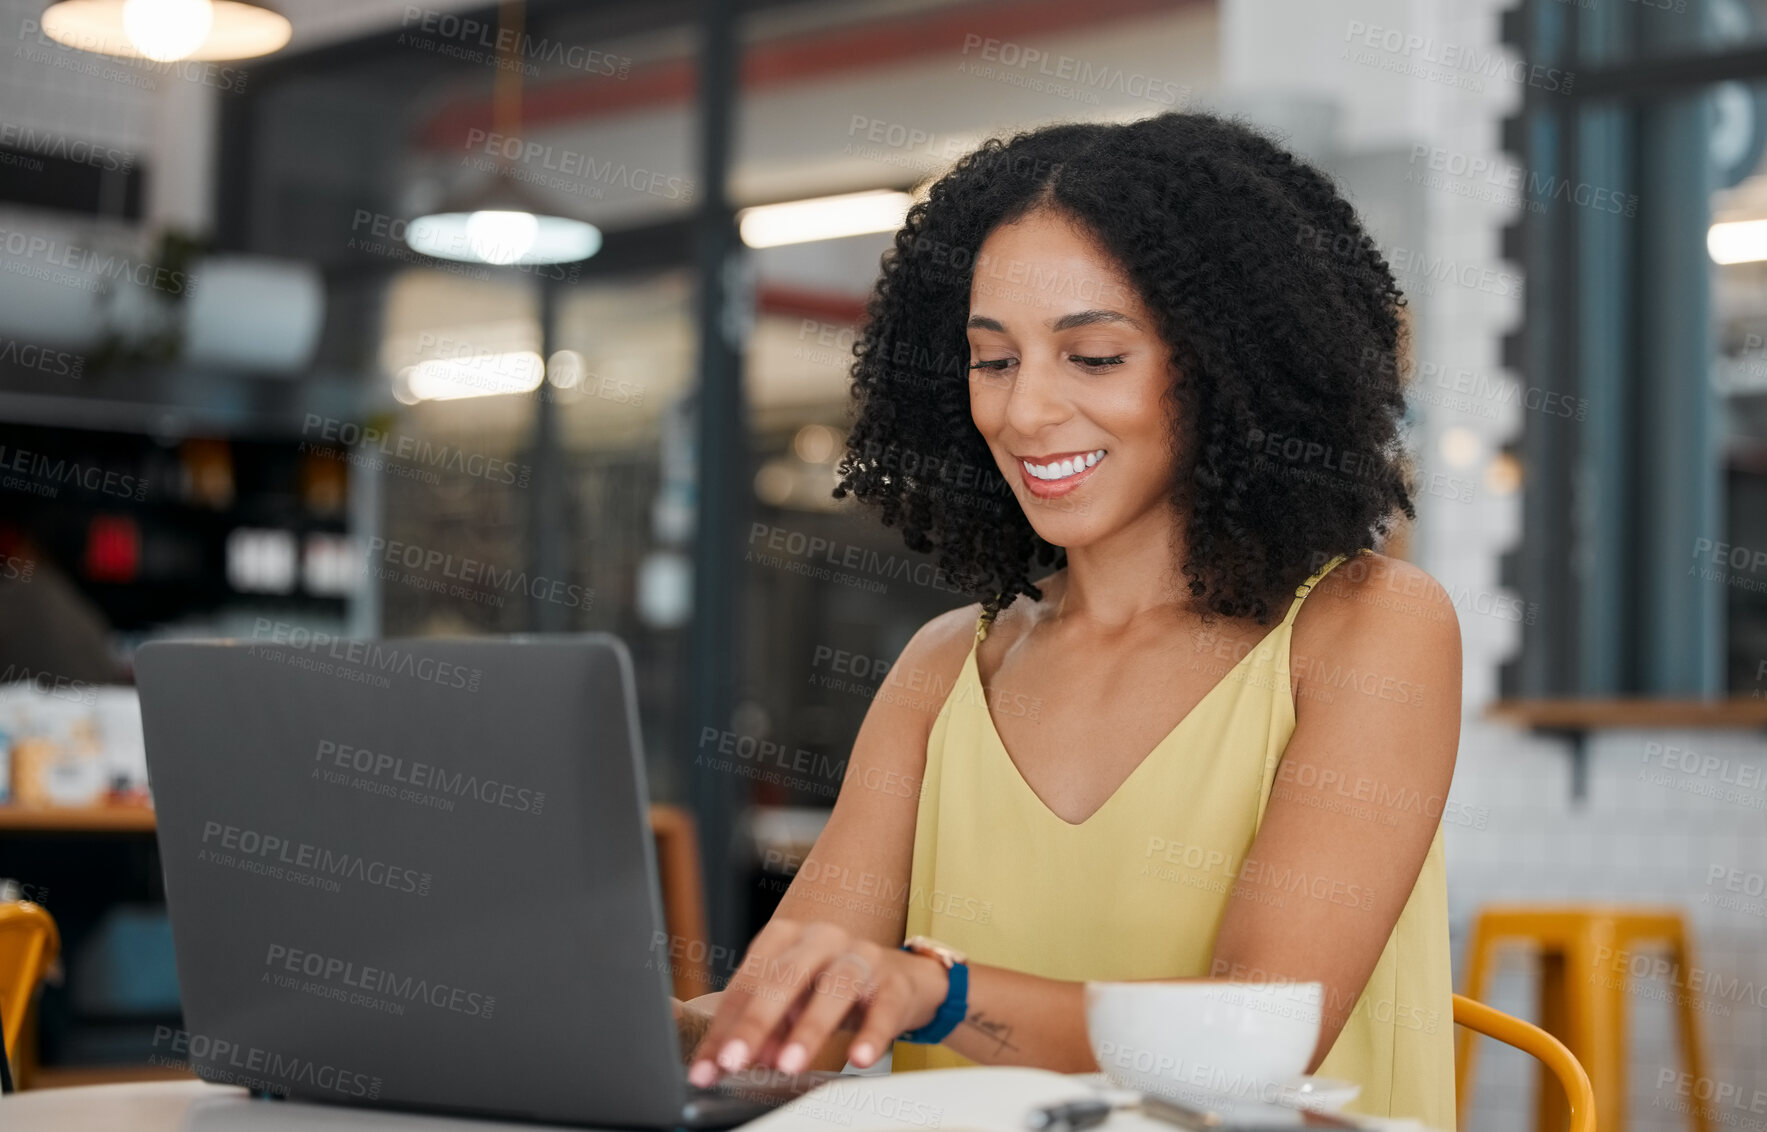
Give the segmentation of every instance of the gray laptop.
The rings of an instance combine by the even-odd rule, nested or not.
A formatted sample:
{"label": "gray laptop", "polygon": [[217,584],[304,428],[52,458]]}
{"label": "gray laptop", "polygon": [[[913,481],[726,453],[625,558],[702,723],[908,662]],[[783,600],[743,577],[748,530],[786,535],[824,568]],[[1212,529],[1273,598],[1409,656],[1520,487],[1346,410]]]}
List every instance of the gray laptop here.
{"label": "gray laptop", "polygon": [[615,636],[347,641],[261,621],[253,641],[148,643],[137,652],[136,668],[185,1026],[155,1032],[155,1061],[188,1065],[201,1077],[281,1096],[603,1126],[725,1127],[753,1117],[836,1074],[748,1073],[705,1091],[687,1084],[669,1003],[673,949],[664,930],[630,657]]}

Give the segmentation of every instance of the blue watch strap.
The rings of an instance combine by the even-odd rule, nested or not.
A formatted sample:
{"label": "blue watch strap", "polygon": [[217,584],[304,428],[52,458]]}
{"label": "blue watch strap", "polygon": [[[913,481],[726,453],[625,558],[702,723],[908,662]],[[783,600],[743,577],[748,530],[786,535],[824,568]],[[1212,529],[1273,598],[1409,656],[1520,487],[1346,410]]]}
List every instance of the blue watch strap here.
{"label": "blue watch strap", "polygon": [[[968,972],[966,964],[959,962],[948,968],[948,993],[930,1022],[920,1028],[900,1034],[897,1041],[921,1044],[938,1044],[944,1040],[966,1016],[967,1004]],[[904,946],[901,950],[912,950]]]}

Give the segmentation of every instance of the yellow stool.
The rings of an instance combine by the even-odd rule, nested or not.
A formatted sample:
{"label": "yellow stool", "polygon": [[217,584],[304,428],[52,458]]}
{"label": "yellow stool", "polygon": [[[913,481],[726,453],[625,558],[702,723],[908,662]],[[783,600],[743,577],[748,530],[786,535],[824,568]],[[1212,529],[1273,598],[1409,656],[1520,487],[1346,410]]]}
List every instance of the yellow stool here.
{"label": "yellow stool", "polygon": [[[1540,1026],[1563,1042],[1586,1071],[1593,1089],[1599,1132],[1624,1132],[1626,1111],[1626,991],[1643,943],[1653,955],[1639,975],[1676,975],[1693,969],[1692,949],[1684,916],[1678,908],[1613,905],[1489,905],[1477,913],[1468,947],[1468,997],[1481,1000],[1487,996],[1494,952],[1507,941],[1530,944],[1541,959],[1539,988]],[[1676,984],[1674,991],[1686,1070],[1697,1083],[1705,1074],[1696,1016],[1696,991]],[[1538,1091],[1536,1127],[1540,1132],[1564,1128],[1568,1109],[1558,1082],[1543,1073]],[[1460,1033],[1456,1088],[1462,1124],[1471,1087],[1476,1049],[1469,1032]],[[1696,1102],[1690,1110],[1696,1132],[1711,1132],[1708,1111]]]}

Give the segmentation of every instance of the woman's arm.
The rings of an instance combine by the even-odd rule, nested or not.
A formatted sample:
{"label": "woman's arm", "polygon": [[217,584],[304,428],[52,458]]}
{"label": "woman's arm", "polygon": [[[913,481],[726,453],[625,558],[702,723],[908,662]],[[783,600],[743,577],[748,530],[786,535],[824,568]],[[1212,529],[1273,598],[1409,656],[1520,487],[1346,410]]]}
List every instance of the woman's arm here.
{"label": "woman's arm", "polygon": [[[1296,727],[1278,770],[1262,825],[1243,863],[1216,938],[1210,976],[1258,981],[1280,978],[1323,983],[1323,1028],[1308,1071],[1318,1068],[1353,1011],[1415,886],[1439,824],[1455,767],[1460,729],[1462,664],[1458,621],[1451,599],[1439,583],[1414,565],[1376,555],[1352,572],[1353,558],[1315,587],[1296,618],[1289,665],[1295,687]],[[1385,1003],[1389,1012],[1420,1004]]]}
{"label": "woman's arm", "polygon": [[[773,920],[834,925],[852,938],[894,948],[904,938],[914,837],[928,739],[940,705],[924,695],[895,694],[900,687],[950,687],[966,658],[980,606],[971,605],[944,613],[925,624],[909,641],[885,677],[861,724],[829,820],[803,861],[787,861],[793,879],[773,915]],[[833,1039],[851,1036],[852,1026],[826,1037],[826,1048],[816,1047],[808,1067],[838,1070],[845,1066],[847,1042]],[[691,1000],[717,1012],[723,991]],[[751,947],[734,979],[762,957]]]}
{"label": "woman's arm", "polygon": [[[1450,782],[1458,740],[1461,666],[1458,624],[1451,603],[1439,584],[1412,566],[1383,559],[1384,572],[1367,572],[1333,587],[1317,586],[1297,617],[1290,644],[1298,718],[1260,829],[1245,859],[1217,937],[1211,975],[1220,979],[1319,981],[1326,985],[1323,1025],[1310,1069],[1324,1059],[1363,990],[1423,866]],[[946,973],[935,960],[895,949],[901,932],[860,937],[834,923],[795,921],[781,914],[756,938],[696,1056],[691,1075],[702,1085],[725,1071],[756,1064],[801,1069],[805,1050],[818,1050],[838,1023],[859,1024],[846,1056],[863,1068],[887,1051],[897,1033],[928,1023],[946,994]],[[983,965],[972,965],[966,1019],[943,1043],[976,1062],[1036,1066],[1070,1072],[1096,1069],[1085,1031],[1083,983],[1046,979]],[[1379,799],[1419,800],[1373,808],[1377,819],[1326,807],[1284,779],[1346,783]],[[1407,602],[1381,600],[1394,576],[1406,579]],[[1306,875],[1305,895],[1296,895],[1283,879]],[[1312,667],[1308,658],[1329,658],[1328,671]],[[1264,899],[1274,886],[1285,894],[1280,901]]]}
{"label": "woman's arm", "polygon": [[[775,916],[752,943],[742,971],[730,984],[689,1070],[693,1084],[708,1085],[718,1077],[712,1062],[731,1072],[753,1065],[772,1066],[790,1072],[823,1066],[810,1061],[811,1050],[833,1051],[865,1068],[889,1050],[898,1033],[929,1023],[947,993],[948,976],[939,961],[854,936],[829,923],[792,921]],[[942,1044],[977,1062],[1039,1066],[1071,1072],[1095,1070],[1084,1027],[1083,983],[1045,979],[995,967],[970,963],[967,1017]]]}

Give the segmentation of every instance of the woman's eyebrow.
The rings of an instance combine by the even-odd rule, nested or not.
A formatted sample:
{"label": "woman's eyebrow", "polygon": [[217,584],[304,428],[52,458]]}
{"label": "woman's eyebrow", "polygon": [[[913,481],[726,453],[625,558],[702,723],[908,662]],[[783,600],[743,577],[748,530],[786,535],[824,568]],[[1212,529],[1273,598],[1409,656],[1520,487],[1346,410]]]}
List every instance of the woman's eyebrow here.
{"label": "woman's eyebrow", "polygon": [[1123,322],[1139,330],[1143,328],[1139,322],[1127,315],[1116,311],[1105,309],[1090,309],[1060,316],[1048,323],[1051,330],[1060,331],[1085,326],[1111,322]]}
{"label": "woman's eyebrow", "polygon": [[[1121,322],[1140,330],[1144,329],[1140,322],[1123,313],[1106,309],[1091,309],[1066,314],[1047,321],[1046,325],[1053,331],[1061,331],[1091,325],[1114,322]],[[972,315],[966,324],[967,328],[1000,332],[1004,333],[1006,329],[999,320],[983,315]]]}

